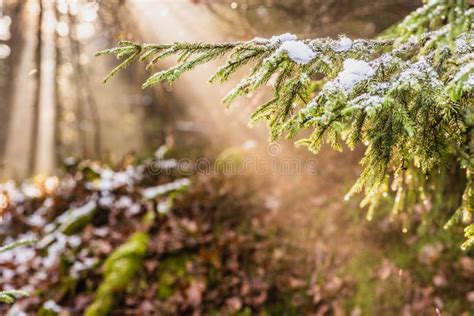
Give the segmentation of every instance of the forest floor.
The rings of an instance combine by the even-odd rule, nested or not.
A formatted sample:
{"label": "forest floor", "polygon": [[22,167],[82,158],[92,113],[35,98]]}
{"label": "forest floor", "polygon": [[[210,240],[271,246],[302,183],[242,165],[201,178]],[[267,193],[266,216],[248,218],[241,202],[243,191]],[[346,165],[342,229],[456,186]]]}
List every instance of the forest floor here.
{"label": "forest floor", "polygon": [[[0,307],[0,312],[9,315],[91,315],[232,315],[453,315],[468,314],[472,292],[474,260],[453,250],[456,242],[437,234],[429,236],[412,231],[402,235],[398,225],[383,221],[368,223],[341,203],[337,195],[313,198],[305,203],[278,203],[261,194],[261,185],[267,185],[253,175],[231,176],[218,168],[212,173],[183,177],[171,153],[139,162],[129,155],[120,165],[111,166],[92,161],[67,161],[62,177],[35,178],[16,186],[11,182],[2,185],[2,190],[12,198],[4,213],[1,228],[5,243],[18,239],[35,238],[39,240],[34,247],[19,248],[0,256],[4,289],[21,288],[32,293],[30,298],[20,300],[10,309],[5,305]],[[225,161],[240,164],[236,156],[227,157]]]}

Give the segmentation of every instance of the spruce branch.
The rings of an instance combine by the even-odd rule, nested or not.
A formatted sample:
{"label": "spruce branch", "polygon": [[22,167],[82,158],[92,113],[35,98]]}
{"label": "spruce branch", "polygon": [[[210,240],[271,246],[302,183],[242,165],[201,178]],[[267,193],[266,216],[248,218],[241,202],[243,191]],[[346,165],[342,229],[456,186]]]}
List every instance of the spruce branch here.
{"label": "spruce branch", "polygon": [[[17,298],[25,297],[29,297],[29,293],[25,291],[19,290],[10,290],[6,291],[0,291],[0,303],[13,304]],[[4,253],[5,252],[10,251],[18,247],[34,244],[37,240],[35,239],[23,239],[11,243],[7,245],[0,247],[0,253]]]}
{"label": "spruce branch", "polygon": [[[229,106],[237,97],[254,92],[265,86],[270,86],[274,95],[251,115],[250,125],[262,119],[268,123],[271,142],[281,137],[294,138],[297,145],[306,146],[316,153],[324,142],[328,143],[337,150],[341,150],[344,143],[352,149],[358,143],[365,143],[367,148],[362,162],[363,171],[348,195],[363,191],[365,195],[362,205],[369,206],[367,217],[371,219],[376,206],[392,197],[392,213],[396,214],[426,200],[428,195],[435,194],[431,185],[453,160],[459,168],[474,170],[474,152],[470,150],[471,135],[467,132],[474,124],[473,102],[474,94],[474,8],[463,0],[429,0],[425,5],[408,16],[398,25],[390,29],[377,39],[367,40],[361,39],[353,40],[343,36],[337,39],[321,38],[300,40],[292,34],[284,34],[267,39],[257,38],[249,41],[212,44],[198,43],[144,44],[121,42],[118,47],[99,52],[98,55],[112,54],[125,60],[106,77],[106,81],[137,59],[148,63],[147,69],[153,68],[159,61],[172,56],[178,56],[177,66],[152,74],[144,84],[143,89],[164,81],[172,83],[185,73],[203,64],[227,56],[226,61],[211,78],[209,82],[225,82],[239,69],[250,65],[250,74],[225,96],[223,103]],[[472,213],[472,181],[468,180],[461,208],[463,214]],[[311,130],[310,136],[297,140],[300,130]],[[472,228],[467,228],[466,238],[470,241]],[[455,212],[452,222],[461,213]]]}
{"label": "spruce branch", "polygon": [[12,304],[14,303],[16,299],[29,296],[29,293],[25,291],[19,290],[10,290],[6,291],[0,291],[0,303]]}
{"label": "spruce branch", "polygon": [[31,245],[37,242],[37,240],[35,239],[23,239],[11,243],[7,245],[0,247],[0,253],[3,253],[18,247],[29,245]]}

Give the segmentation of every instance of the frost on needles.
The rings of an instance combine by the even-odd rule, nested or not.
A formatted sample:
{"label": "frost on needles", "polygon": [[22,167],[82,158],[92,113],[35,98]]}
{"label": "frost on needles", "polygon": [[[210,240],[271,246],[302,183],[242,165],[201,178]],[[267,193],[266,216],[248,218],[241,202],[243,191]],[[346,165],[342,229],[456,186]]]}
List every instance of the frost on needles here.
{"label": "frost on needles", "polygon": [[[324,141],[341,151],[344,143],[351,148],[362,142],[367,146],[362,162],[363,172],[347,196],[364,190],[365,196],[361,206],[368,206],[367,218],[371,220],[378,205],[392,203],[391,217],[403,212],[411,213],[415,205],[429,204],[429,200],[443,200],[443,187],[449,186],[452,170],[461,170],[466,176],[455,178],[465,186],[460,205],[445,227],[465,225],[465,241],[461,247],[467,249],[474,246],[474,143],[472,130],[474,125],[473,92],[474,86],[474,40],[473,25],[474,9],[469,1],[431,0],[379,37],[372,40],[341,38],[298,39],[295,35],[286,33],[269,39],[257,38],[244,42],[209,43],[140,44],[127,41],[120,42],[118,47],[100,52],[96,55],[113,54],[125,60],[107,76],[105,82],[137,59],[147,63],[147,69],[152,69],[157,62],[171,56],[178,56],[178,64],[172,68],[156,72],[143,84],[143,89],[164,81],[172,83],[183,74],[202,64],[226,56],[226,60],[209,81],[225,82],[236,70],[251,64],[250,72],[222,101],[228,105],[237,97],[254,91],[265,85],[272,85],[273,97],[254,111],[251,120],[252,124],[260,120],[267,122],[272,141],[280,137],[295,138],[297,144],[306,146],[316,153]],[[299,139],[301,129],[312,131],[309,137]]]}

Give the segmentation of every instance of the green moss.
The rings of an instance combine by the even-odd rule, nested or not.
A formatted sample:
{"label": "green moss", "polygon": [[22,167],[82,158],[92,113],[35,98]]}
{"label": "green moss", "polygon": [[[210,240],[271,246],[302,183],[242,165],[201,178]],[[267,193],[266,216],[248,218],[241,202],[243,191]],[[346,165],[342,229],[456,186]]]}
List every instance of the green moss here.
{"label": "green moss", "polygon": [[297,316],[307,314],[306,312],[303,312],[303,308],[295,306],[292,302],[292,293],[284,293],[279,300],[271,303],[266,304],[265,309],[262,315],[276,315]]}
{"label": "green moss", "polygon": [[[408,271],[413,276],[412,283],[413,288],[423,284],[432,284],[432,279],[439,269],[436,263],[431,266],[420,264],[418,257],[419,251],[426,245],[442,241],[445,246],[440,258],[440,262],[455,262],[461,253],[458,248],[452,246],[457,242],[448,231],[439,230],[439,233],[429,235],[426,231],[418,232],[418,241],[409,247],[399,241],[399,236],[383,240],[387,250],[383,252],[373,251],[362,251],[345,266],[341,270],[344,276],[352,278],[355,282],[354,293],[345,303],[346,310],[350,310],[357,306],[361,309],[363,315],[398,315],[404,303],[409,300],[406,285],[392,278],[381,280],[373,274],[379,268],[383,258],[387,259],[400,269]],[[462,313],[462,298],[456,297],[456,291],[442,291],[437,293],[445,303],[443,311],[449,315],[457,315]],[[462,284],[462,280],[453,275],[450,280],[450,284]]]}
{"label": "green moss", "polygon": [[234,316],[252,316],[252,310],[248,307],[243,308],[242,310],[235,313]]}
{"label": "green moss", "polygon": [[149,236],[142,232],[137,232],[130,237],[127,242],[116,249],[107,259],[104,264],[104,279],[97,290],[95,300],[87,309],[84,315],[89,316],[100,316],[107,315],[113,306],[114,302],[114,298],[117,292],[124,291],[129,283],[142,265],[143,258],[146,252]]}
{"label": "green moss", "polygon": [[78,208],[74,208],[67,211],[63,216],[67,215],[67,220],[59,225],[59,230],[66,235],[70,236],[80,232],[93,218],[97,211],[97,205],[95,201],[90,201],[82,206]]}
{"label": "green moss", "polygon": [[57,316],[58,314],[58,313],[49,309],[42,307],[41,307],[37,314],[37,316]]}
{"label": "green moss", "polygon": [[186,272],[186,264],[193,259],[193,256],[189,254],[179,254],[167,258],[160,262],[160,266],[158,272],[158,290],[157,294],[158,298],[164,300],[170,297],[174,293],[176,286],[178,280],[183,279],[188,281],[192,278]]}
{"label": "green moss", "polygon": [[342,273],[354,280],[355,284],[355,292],[353,296],[349,298],[346,304],[346,308],[349,310],[357,306],[361,309],[363,315],[372,315],[375,302],[375,297],[377,286],[377,282],[373,277],[373,273],[381,262],[381,258],[379,254],[368,251],[361,251],[359,255],[352,259],[348,265],[344,267]]}

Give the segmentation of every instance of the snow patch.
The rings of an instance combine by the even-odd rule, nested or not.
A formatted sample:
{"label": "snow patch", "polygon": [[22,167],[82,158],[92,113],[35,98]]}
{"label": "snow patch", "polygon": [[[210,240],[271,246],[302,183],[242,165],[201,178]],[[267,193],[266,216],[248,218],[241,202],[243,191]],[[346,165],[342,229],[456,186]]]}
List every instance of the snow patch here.
{"label": "snow patch", "polygon": [[455,42],[456,44],[456,49],[458,53],[464,54],[472,51],[472,49],[474,46],[474,36],[470,35],[463,35],[459,37],[458,37]]}
{"label": "snow patch", "polygon": [[[35,258],[36,253],[34,249],[30,247],[17,247],[1,253],[0,254],[0,264],[11,263],[18,268],[19,267]],[[32,232],[19,235],[16,239],[16,241],[25,240],[37,239],[37,235]],[[4,241],[5,245],[15,242],[12,237],[7,237]]]}
{"label": "snow patch", "polygon": [[128,196],[121,196],[114,205],[118,208],[122,208],[126,209],[127,208],[132,207],[133,203],[133,200]]}
{"label": "snow patch", "polygon": [[73,248],[77,248],[81,245],[82,241],[81,237],[75,235],[71,236],[67,236],[60,231],[56,231],[47,235],[37,244],[39,248],[47,249],[47,255],[43,259],[42,263],[45,267],[49,268],[53,266],[58,263],[62,253],[65,251],[68,246]]}
{"label": "snow patch", "polygon": [[367,79],[375,74],[375,71],[370,64],[366,62],[361,60],[352,59],[348,59],[344,61],[343,70],[337,78],[337,82],[341,85],[345,92],[349,91],[358,83],[362,81]]}
{"label": "snow patch", "polygon": [[270,38],[270,42],[274,44],[279,42],[281,43],[289,41],[295,41],[298,39],[296,35],[289,33],[285,33],[283,34],[274,36]]}
{"label": "snow patch", "polygon": [[353,43],[352,39],[351,39],[347,37],[341,37],[338,42],[335,43],[335,45],[333,45],[333,50],[337,52],[342,52],[351,49]]}
{"label": "snow patch", "polygon": [[113,195],[104,195],[106,196],[102,196],[99,200],[99,205],[102,207],[107,208],[111,208],[113,205],[115,200]]}
{"label": "snow patch", "polygon": [[158,162],[158,166],[160,169],[169,170],[174,169],[178,167],[178,163],[176,159],[168,159],[164,160],[159,160]]}
{"label": "snow patch", "polygon": [[78,278],[81,272],[89,269],[98,263],[98,259],[96,258],[89,257],[87,258],[82,259],[82,261],[75,261],[71,268],[70,272],[73,277]]}
{"label": "snow patch", "polygon": [[15,181],[10,180],[2,184],[0,184],[0,191],[3,191],[7,193],[10,199],[14,204],[18,204],[23,202],[25,200],[25,196],[23,192],[17,188],[14,182]]}
{"label": "snow patch", "polygon": [[152,199],[160,195],[183,188],[190,185],[190,180],[186,178],[182,179],[180,179],[173,182],[153,187],[147,188],[142,191],[142,194],[145,199]]}
{"label": "snow patch", "polygon": [[272,37],[268,39],[269,38],[256,37],[251,40],[257,44],[273,44],[282,43],[288,41],[296,40],[298,39],[296,35],[289,33],[284,33],[284,34],[272,36]]}
{"label": "snow patch", "polygon": [[41,196],[41,190],[33,183],[26,181],[21,185],[21,190],[26,197],[31,198],[37,198]]}
{"label": "snow patch", "polygon": [[358,97],[351,101],[351,105],[356,108],[360,109],[364,109],[367,113],[368,112],[378,107],[384,102],[384,98],[380,96],[376,95],[362,94],[362,95]]}
{"label": "snow patch", "polygon": [[286,41],[279,47],[275,53],[275,55],[279,55],[284,51],[288,56],[291,59],[295,62],[302,65],[306,64],[316,57],[316,53],[312,49],[310,46],[301,41],[292,40]]}
{"label": "snow patch", "polygon": [[52,300],[48,300],[43,304],[43,308],[56,313],[60,313],[62,310],[62,309],[56,302]]}
{"label": "snow patch", "polygon": [[17,303],[18,304],[15,304],[11,307],[6,315],[7,316],[28,316],[28,314],[27,313],[23,311],[22,307]]}
{"label": "snow patch", "polygon": [[56,218],[56,222],[60,224],[70,223],[68,222],[74,221],[81,217],[86,216],[92,213],[97,207],[97,200],[96,196],[93,196],[88,202],[81,206],[76,208],[72,208],[62,214]]}
{"label": "snow patch", "polygon": [[164,214],[168,212],[171,208],[172,204],[170,200],[171,199],[167,199],[167,200],[159,202],[157,206],[157,210],[160,214]]}
{"label": "snow patch", "polygon": [[127,213],[132,214],[130,215],[135,215],[139,213],[141,208],[139,203],[134,203],[132,199],[130,197],[126,196],[121,196],[117,201],[115,204],[116,207],[120,209],[126,209]]}
{"label": "snow patch", "polygon": [[417,62],[410,66],[404,71],[399,75],[398,82],[402,84],[416,85],[420,82],[425,82],[433,89],[443,86],[438,74],[432,66],[428,62],[423,56]]}
{"label": "snow patch", "polygon": [[130,166],[124,171],[116,172],[110,169],[102,169],[97,171],[100,175],[100,179],[88,184],[88,188],[92,190],[97,190],[102,192],[102,195],[106,196],[109,193],[121,187],[125,187],[129,189],[134,185],[136,181],[141,179],[141,171],[138,166],[136,169]]}

